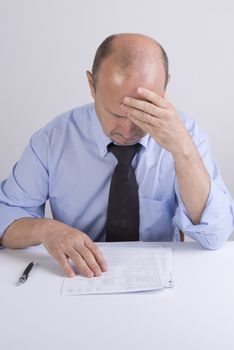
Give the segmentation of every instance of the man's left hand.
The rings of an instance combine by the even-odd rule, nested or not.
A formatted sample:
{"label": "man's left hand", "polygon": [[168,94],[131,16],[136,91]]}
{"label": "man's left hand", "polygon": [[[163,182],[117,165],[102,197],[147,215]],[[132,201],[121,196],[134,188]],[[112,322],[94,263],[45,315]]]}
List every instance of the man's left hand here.
{"label": "man's left hand", "polygon": [[145,88],[140,87],[136,90],[140,98],[138,99],[126,96],[123,100],[121,107],[124,112],[129,119],[140,128],[151,135],[157,143],[174,155],[191,145],[191,139],[185,127],[173,105],[158,94]]}

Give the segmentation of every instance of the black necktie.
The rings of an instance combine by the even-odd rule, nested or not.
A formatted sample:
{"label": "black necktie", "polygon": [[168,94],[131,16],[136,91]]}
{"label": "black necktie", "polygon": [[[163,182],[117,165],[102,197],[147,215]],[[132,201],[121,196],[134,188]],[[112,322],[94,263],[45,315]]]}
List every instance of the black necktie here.
{"label": "black necktie", "polygon": [[137,151],[138,151],[142,145],[138,144],[127,146],[117,146],[112,143],[108,145],[108,150],[112,152],[117,159],[118,163],[115,168],[112,176],[110,188],[107,214],[106,237],[106,241],[112,242],[117,241],[139,241],[139,207],[138,186],[136,180],[135,173],[131,163]]}

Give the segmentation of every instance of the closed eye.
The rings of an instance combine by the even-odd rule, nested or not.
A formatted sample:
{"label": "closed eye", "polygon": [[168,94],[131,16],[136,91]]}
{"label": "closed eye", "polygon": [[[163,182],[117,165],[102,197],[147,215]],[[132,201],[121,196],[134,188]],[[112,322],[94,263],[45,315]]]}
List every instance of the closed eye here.
{"label": "closed eye", "polygon": [[127,119],[126,118],[128,117],[120,115],[119,115],[110,111],[109,109],[105,108],[108,113],[115,118]]}

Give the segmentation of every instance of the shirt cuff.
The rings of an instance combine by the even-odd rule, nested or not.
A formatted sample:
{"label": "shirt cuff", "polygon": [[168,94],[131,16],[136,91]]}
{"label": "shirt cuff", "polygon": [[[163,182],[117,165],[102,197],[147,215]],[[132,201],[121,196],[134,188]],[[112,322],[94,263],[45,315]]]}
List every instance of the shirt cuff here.
{"label": "shirt cuff", "polygon": [[233,218],[234,210],[233,203],[230,198],[228,193],[218,187],[214,181],[211,181],[211,186],[209,196],[199,224],[194,225],[190,218],[180,195],[177,180],[175,186],[177,195],[178,205],[173,220],[173,225],[181,230],[189,237],[199,242],[204,247],[208,249],[215,249],[219,248],[232,232],[233,226]]}
{"label": "shirt cuff", "polygon": [[10,224],[14,222],[15,220],[20,219],[24,217],[35,218],[35,216],[34,215],[30,215],[29,212],[28,212],[21,208],[17,207],[12,207],[8,206],[0,205],[0,215],[1,219],[0,224],[0,237],[2,237],[2,236]]}

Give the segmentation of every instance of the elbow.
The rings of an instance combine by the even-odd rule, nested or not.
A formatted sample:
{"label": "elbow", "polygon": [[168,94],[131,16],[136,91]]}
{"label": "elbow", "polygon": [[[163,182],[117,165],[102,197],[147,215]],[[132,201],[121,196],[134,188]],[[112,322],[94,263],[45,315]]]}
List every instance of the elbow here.
{"label": "elbow", "polygon": [[221,243],[216,243],[208,241],[204,243],[201,243],[204,248],[208,250],[216,250],[220,248],[222,248],[220,247],[224,244],[223,243],[219,244]]}
{"label": "elbow", "polygon": [[201,244],[205,249],[212,250],[216,250],[222,247],[224,243],[229,237],[232,233],[234,228],[233,216],[229,217],[231,218],[221,220],[220,222],[212,225],[209,225],[209,229],[205,232],[200,232],[200,238],[199,240]]}
{"label": "elbow", "polygon": [[201,237],[203,238],[200,241],[201,244],[205,249],[210,250],[216,250],[222,247],[225,241],[226,241],[226,237],[222,237],[224,236],[221,234],[208,234]]}

